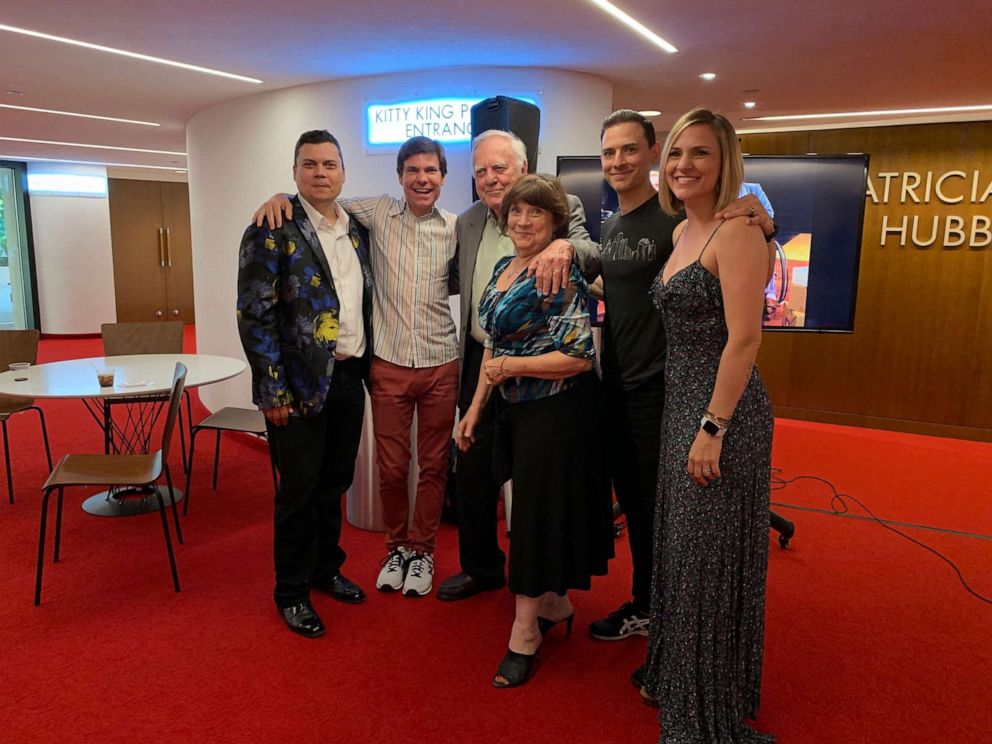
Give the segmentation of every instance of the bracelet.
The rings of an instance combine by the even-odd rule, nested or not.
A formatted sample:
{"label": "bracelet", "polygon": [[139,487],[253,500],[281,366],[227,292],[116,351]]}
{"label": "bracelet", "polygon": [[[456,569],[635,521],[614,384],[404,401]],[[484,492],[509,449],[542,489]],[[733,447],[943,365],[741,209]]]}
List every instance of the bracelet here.
{"label": "bracelet", "polygon": [[501,376],[505,377],[504,367],[507,356],[503,355],[501,358],[498,370]]}
{"label": "bracelet", "polygon": [[731,420],[730,416],[726,418],[718,416],[707,409],[704,413],[704,417],[710,420],[722,429],[728,428]]}

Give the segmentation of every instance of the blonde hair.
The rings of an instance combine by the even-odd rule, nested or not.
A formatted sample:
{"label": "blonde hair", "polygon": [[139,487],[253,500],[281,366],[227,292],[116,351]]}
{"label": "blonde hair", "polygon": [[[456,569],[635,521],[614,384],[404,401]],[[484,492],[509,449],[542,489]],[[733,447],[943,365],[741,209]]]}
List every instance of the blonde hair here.
{"label": "blonde hair", "polygon": [[724,115],[702,108],[695,108],[679,118],[669,133],[664,144],[661,158],[662,176],[659,180],[659,198],[663,211],[672,216],[678,215],[683,206],[682,202],[674,196],[664,175],[664,170],[673,144],[686,128],[698,124],[708,125],[714,133],[718,142],[721,158],[721,171],[717,186],[717,195],[713,210],[719,212],[738,197],[743,179],[743,163],[741,149],[734,127]]}

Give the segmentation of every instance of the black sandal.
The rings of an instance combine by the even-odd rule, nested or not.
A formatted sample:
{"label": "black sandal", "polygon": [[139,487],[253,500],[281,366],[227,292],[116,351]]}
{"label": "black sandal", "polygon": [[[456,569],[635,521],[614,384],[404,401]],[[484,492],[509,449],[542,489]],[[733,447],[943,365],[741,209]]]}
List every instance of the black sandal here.
{"label": "black sandal", "polygon": [[537,651],[533,654],[521,654],[508,649],[507,653],[498,668],[497,672],[492,681],[493,686],[499,688],[506,688],[519,686],[523,684],[529,679],[534,661],[537,656]]}

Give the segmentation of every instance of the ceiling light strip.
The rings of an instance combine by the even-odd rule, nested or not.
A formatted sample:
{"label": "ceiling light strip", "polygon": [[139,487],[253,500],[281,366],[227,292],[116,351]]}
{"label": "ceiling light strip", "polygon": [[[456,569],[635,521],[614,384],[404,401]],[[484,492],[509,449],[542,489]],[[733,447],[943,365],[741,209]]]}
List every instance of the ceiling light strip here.
{"label": "ceiling light strip", "polygon": [[745,120],[756,121],[773,121],[806,120],[836,118],[847,118],[877,116],[889,116],[930,114],[975,112],[992,110],[992,104],[978,105],[900,109],[869,111],[824,113],[818,114],[790,115],[779,115],[755,117],[745,117]]}
{"label": "ceiling light strip", "polygon": [[656,34],[641,23],[607,0],[590,0],[590,2],[628,27],[668,53],[673,54],[679,52],[676,47]]}
{"label": "ceiling light strip", "polygon": [[186,153],[179,151],[171,151],[104,145],[34,139],[0,136],[0,140],[13,142],[87,148],[94,149],[99,149],[167,155],[174,155],[186,157]]}
{"label": "ceiling light strip", "polygon": [[46,40],[54,41],[66,44],[155,63],[212,75],[254,84],[262,84],[262,80],[195,65],[96,44],[3,24],[0,24],[0,30]]}
{"label": "ceiling light strip", "polygon": [[146,121],[81,113],[56,110],[7,104],[0,104],[0,108],[15,110],[75,117],[130,124],[157,127],[161,126],[159,123]]}
{"label": "ceiling light strip", "polygon": [[4,154],[0,154],[0,160],[38,162],[46,162],[103,166],[166,170],[170,170],[180,173],[187,173],[188,169],[181,169],[174,166],[159,166],[139,164],[73,160]]}

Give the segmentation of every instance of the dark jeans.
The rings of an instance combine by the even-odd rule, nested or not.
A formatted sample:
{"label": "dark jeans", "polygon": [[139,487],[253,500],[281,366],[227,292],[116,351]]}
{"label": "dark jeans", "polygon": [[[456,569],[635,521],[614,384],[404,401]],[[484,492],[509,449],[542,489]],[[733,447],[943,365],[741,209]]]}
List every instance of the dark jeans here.
{"label": "dark jeans", "polygon": [[[463,572],[476,577],[501,577],[504,573],[505,555],[498,543],[497,508],[501,484],[493,475],[494,424],[501,400],[498,392],[493,390],[475,432],[475,441],[466,452],[459,452],[456,467],[456,491],[460,565]],[[466,341],[459,406],[460,413],[463,417],[470,404],[477,385],[484,348],[470,337]]]}
{"label": "dark jeans", "polygon": [[364,395],[360,359],[336,363],[325,405],[319,414],[306,418],[294,415],[286,426],[279,427],[266,423],[273,458],[279,473],[279,487],[275,500],[274,537],[274,558],[276,577],[274,596],[277,607],[287,607],[308,599],[311,582],[329,579],[337,574],[346,557],[339,544],[342,522],[341,498],[352,483],[364,416]]}
{"label": "dark jeans", "polygon": [[632,594],[635,607],[645,613],[649,612],[653,564],[653,528],[656,497],[664,397],[664,376],[661,374],[631,390],[620,390],[604,385],[606,407],[606,427],[604,432],[607,451],[607,466],[617,500],[625,515],[633,567]]}

